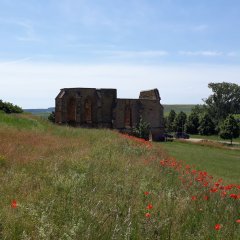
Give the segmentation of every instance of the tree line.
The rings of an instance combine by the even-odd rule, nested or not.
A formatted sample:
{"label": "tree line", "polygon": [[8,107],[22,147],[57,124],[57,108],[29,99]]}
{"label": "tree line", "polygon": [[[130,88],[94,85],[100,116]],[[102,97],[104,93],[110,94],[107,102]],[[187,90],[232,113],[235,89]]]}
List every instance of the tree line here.
{"label": "tree line", "polygon": [[18,106],[8,102],[3,102],[0,98],[0,111],[2,111],[8,114],[13,113],[22,113],[23,111],[23,109],[22,108]]}
{"label": "tree line", "polygon": [[165,129],[169,132],[185,132],[191,134],[210,135],[214,135],[218,134],[221,138],[226,139],[230,139],[232,143],[233,138],[239,137],[240,131],[240,86],[236,84],[232,83],[223,82],[221,83],[209,83],[208,86],[212,91],[212,94],[205,100],[203,105],[197,105],[193,108],[188,116],[182,111],[178,114],[172,109],[169,114],[165,119]]}

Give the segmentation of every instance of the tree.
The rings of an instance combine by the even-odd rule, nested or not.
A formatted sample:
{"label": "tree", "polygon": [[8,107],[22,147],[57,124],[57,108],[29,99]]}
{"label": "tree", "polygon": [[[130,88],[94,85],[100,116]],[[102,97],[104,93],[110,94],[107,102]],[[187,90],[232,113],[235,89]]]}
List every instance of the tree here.
{"label": "tree", "polygon": [[189,115],[185,124],[185,131],[190,134],[197,134],[198,132],[199,122],[199,118],[198,114],[197,114],[193,112],[192,111],[190,115]]}
{"label": "tree", "polygon": [[208,87],[212,89],[213,94],[208,97],[205,101],[206,105],[207,105],[208,111],[214,121],[215,124],[217,124],[221,121],[225,119],[229,114],[239,114],[240,112],[240,86],[236,84],[232,83],[223,82],[221,83],[210,83],[209,82]]}
{"label": "tree", "polygon": [[7,102],[3,102],[1,99],[0,102],[0,110],[4,111],[4,112],[9,114],[12,113],[21,113],[23,112],[22,108],[16,105],[12,105],[14,104]]}
{"label": "tree", "polygon": [[54,123],[55,123],[55,113],[53,110],[52,113],[48,116],[48,120]]}
{"label": "tree", "polygon": [[199,134],[204,135],[211,135],[215,133],[215,126],[209,114],[207,113],[205,113],[200,119],[199,123],[199,127],[198,128]]}
{"label": "tree", "polygon": [[233,116],[234,115],[229,115],[224,121],[220,128],[220,134],[219,134],[221,138],[226,139],[230,139],[232,145],[232,139],[235,138],[239,137],[239,127],[238,123]]}
{"label": "tree", "polygon": [[169,114],[167,118],[166,125],[167,131],[171,132],[175,131],[172,129],[174,128],[173,124],[176,116],[176,112],[173,110],[172,109],[169,113]]}
{"label": "tree", "polygon": [[137,137],[142,138],[146,140],[149,138],[150,128],[150,124],[144,121],[143,120],[141,115],[139,122],[135,128],[133,128],[133,135]]}
{"label": "tree", "polygon": [[173,126],[173,130],[176,132],[183,132],[184,130],[184,126],[186,122],[187,117],[186,113],[185,113],[181,111],[182,112],[178,113],[174,120]]}

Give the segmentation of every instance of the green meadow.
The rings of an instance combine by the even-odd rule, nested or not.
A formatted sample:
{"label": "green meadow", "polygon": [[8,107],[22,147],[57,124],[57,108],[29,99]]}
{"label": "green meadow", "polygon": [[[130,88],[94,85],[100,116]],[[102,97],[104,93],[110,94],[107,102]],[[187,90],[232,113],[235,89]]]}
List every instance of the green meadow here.
{"label": "green meadow", "polygon": [[167,150],[168,154],[174,157],[179,160],[184,160],[188,164],[195,165],[197,169],[207,171],[216,178],[223,178],[226,182],[233,183],[240,183],[240,150],[235,150],[227,149],[215,146],[210,146],[206,144],[201,145],[201,144],[190,143],[182,141],[176,141],[172,142],[160,143],[160,146]]}
{"label": "green meadow", "polygon": [[[240,235],[240,225],[238,221],[240,217],[239,198],[240,190],[238,173],[240,165],[238,151],[224,150],[174,142],[170,143],[152,143],[119,134],[118,132],[104,129],[79,129],[66,126],[57,126],[50,123],[46,120],[29,114],[9,115],[0,112],[0,235],[0,239],[23,240],[32,239],[158,239],[190,240],[195,239],[217,239],[238,240]],[[197,166],[187,166],[177,159],[186,161]],[[196,170],[207,170],[214,178],[204,172]],[[207,164],[208,160],[215,164]],[[224,181],[216,180],[222,177]]]}

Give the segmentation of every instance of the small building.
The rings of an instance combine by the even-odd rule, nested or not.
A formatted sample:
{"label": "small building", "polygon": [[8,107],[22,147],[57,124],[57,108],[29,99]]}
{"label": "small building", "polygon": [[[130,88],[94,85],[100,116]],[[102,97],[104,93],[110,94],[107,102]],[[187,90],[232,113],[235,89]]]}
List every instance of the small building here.
{"label": "small building", "polygon": [[160,102],[161,98],[157,89],[140,92],[139,99],[121,99],[117,98],[117,90],[115,89],[76,88],[63,88],[57,96],[55,100],[55,121],[59,124],[67,124],[78,127],[107,128],[117,129],[123,132],[130,132],[138,124],[141,117],[146,122],[150,124],[152,140],[156,140],[164,132],[163,117],[163,107]]}

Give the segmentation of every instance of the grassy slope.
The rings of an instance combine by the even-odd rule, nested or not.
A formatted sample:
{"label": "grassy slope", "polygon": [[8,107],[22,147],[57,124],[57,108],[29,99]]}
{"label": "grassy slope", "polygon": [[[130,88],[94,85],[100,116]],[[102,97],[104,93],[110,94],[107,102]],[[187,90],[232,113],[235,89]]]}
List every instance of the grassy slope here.
{"label": "grassy slope", "polygon": [[200,144],[196,144],[179,142],[173,142],[171,143],[161,143],[160,146],[165,148],[169,153],[172,156],[176,157],[177,159],[186,161],[186,163],[194,165],[199,169],[208,171],[211,174],[217,178],[222,178],[228,182],[233,183],[240,183],[240,150],[229,150],[207,146],[201,146]]}
{"label": "grassy slope", "polygon": [[177,113],[179,113],[181,111],[186,112],[184,113],[188,114],[192,111],[190,110],[196,105],[188,104],[174,104],[176,105],[163,104],[164,108],[164,115],[167,116],[168,116],[169,112],[172,110],[173,110]]}
{"label": "grassy slope", "polygon": [[[234,222],[240,215],[237,205],[232,203],[231,198],[217,203],[217,209],[214,196],[212,201],[196,203],[190,200],[193,194],[200,197],[203,193],[195,188],[186,188],[178,181],[178,173],[170,169],[161,167],[159,161],[166,155],[157,144],[152,147],[148,145],[124,138],[117,133],[107,130],[100,130],[76,129],[51,125],[42,119],[27,115],[5,115],[0,112],[0,193],[0,229],[0,239],[122,239],[224,239],[238,239],[240,229]],[[214,231],[214,225],[219,222],[225,226],[220,234]],[[18,204],[16,210],[10,207],[11,199],[16,199]],[[145,209],[149,203],[153,204],[153,209]],[[151,214],[150,218],[144,217],[147,212]],[[145,196],[143,191],[150,191],[149,195]],[[225,204],[230,204],[231,208],[226,208]]]}

